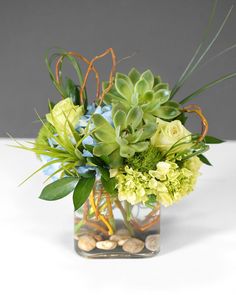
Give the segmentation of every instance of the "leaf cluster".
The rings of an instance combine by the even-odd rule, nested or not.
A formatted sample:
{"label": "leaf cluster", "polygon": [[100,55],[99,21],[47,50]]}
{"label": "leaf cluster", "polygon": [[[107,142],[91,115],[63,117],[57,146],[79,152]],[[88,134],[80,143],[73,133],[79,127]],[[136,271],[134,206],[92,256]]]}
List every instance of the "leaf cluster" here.
{"label": "leaf cluster", "polygon": [[[162,82],[160,76],[154,76],[150,70],[147,70],[141,74],[141,73],[136,70],[138,69],[132,68],[128,75],[121,73],[117,73],[115,79],[113,86],[110,90],[105,96],[105,102],[113,105],[114,112],[118,109],[129,111],[128,110],[133,107],[139,106],[143,113],[143,117],[144,121],[149,122],[155,122],[155,118],[157,117],[168,120],[173,119],[180,114],[179,107],[178,103],[173,102],[169,102],[170,94],[169,85]],[[107,87],[107,83],[104,83],[103,87],[106,88]]]}
{"label": "leaf cluster", "polygon": [[[79,63],[77,59],[73,56],[69,54],[69,52],[63,49],[58,49],[57,47],[57,51],[49,55],[48,51],[45,57],[45,61],[49,74],[51,80],[53,84],[62,97],[63,98],[70,97],[75,105],[80,105],[80,88],[83,83],[83,76],[81,68]],[[70,78],[66,76],[63,80],[62,73],[62,69],[63,65],[66,60],[71,64],[74,69],[78,79],[78,85]],[[52,68],[54,64],[60,57],[61,61],[59,64],[58,72],[59,76],[57,81],[57,79]],[[83,102],[85,110],[87,107],[87,93],[85,89],[83,93],[84,102]]]}

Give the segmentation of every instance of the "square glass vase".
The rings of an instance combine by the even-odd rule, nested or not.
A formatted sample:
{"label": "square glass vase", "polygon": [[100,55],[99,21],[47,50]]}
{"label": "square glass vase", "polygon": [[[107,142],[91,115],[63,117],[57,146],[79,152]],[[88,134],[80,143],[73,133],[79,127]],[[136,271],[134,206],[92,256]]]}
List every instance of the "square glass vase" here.
{"label": "square glass vase", "polygon": [[157,203],[149,207],[141,203],[132,205],[126,201],[119,201],[118,197],[107,193],[103,187],[101,182],[97,181],[88,199],[80,209],[75,212],[74,240],[75,250],[80,256],[88,258],[142,258],[156,256],[160,250],[160,204]]}

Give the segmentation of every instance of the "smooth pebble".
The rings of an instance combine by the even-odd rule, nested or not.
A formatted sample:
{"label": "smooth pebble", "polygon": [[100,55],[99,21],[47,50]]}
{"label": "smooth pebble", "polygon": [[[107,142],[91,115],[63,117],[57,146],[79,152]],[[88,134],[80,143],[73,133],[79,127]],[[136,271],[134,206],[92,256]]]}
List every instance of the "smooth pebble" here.
{"label": "smooth pebble", "polygon": [[126,237],[125,239],[121,239],[118,241],[118,245],[121,246],[125,245],[123,244],[128,240]]}
{"label": "smooth pebble", "polygon": [[84,236],[80,236],[78,242],[78,247],[82,250],[88,252],[93,250],[96,246],[96,242],[94,238],[92,236],[88,235],[82,235]]}
{"label": "smooth pebble", "polygon": [[105,240],[103,241],[99,241],[96,243],[96,247],[99,249],[104,250],[111,250],[116,248],[117,244],[117,243],[118,242],[109,240]]}
{"label": "smooth pebble", "polygon": [[136,254],[142,251],[144,247],[144,242],[138,239],[135,238],[131,238],[129,239],[124,243],[122,248],[123,248],[124,251],[132,254]]}
{"label": "smooth pebble", "polygon": [[111,238],[108,238],[112,241],[120,242],[118,241],[123,240],[125,239],[126,240],[132,237],[129,235],[121,235],[115,234],[109,237]]}
{"label": "smooth pebble", "polygon": [[128,230],[124,228],[120,228],[122,229],[118,229],[115,234],[117,235],[124,236],[130,236],[130,234]]}
{"label": "smooth pebble", "polygon": [[146,237],[145,242],[145,246],[148,250],[153,251],[158,251],[160,248],[160,235],[158,234],[152,234],[154,235],[150,235]]}

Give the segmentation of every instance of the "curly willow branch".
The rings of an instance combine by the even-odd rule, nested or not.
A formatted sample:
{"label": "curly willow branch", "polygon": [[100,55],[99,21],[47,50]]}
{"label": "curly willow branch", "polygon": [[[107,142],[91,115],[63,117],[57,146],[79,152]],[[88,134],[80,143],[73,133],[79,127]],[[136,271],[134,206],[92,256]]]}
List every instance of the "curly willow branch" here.
{"label": "curly willow branch", "polygon": [[93,67],[93,64],[98,60],[104,57],[110,53],[112,58],[112,67],[109,78],[109,83],[107,88],[103,90],[102,94],[101,95],[99,104],[100,106],[102,102],[106,93],[111,89],[113,81],[113,77],[115,72],[116,66],[116,56],[113,49],[111,48],[106,49],[103,53],[99,55],[94,57],[91,61],[89,65],[84,79],[83,84],[80,90],[80,96],[82,99],[83,101],[83,91],[86,85],[86,84],[89,74],[91,71]]}
{"label": "curly willow branch", "polygon": [[192,113],[194,113],[198,115],[201,120],[202,126],[202,130],[201,135],[198,140],[199,142],[203,140],[206,135],[208,131],[208,122],[206,118],[203,114],[201,109],[198,105],[194,104],[191,104],[182,109],[183,112]]}
{"label": "curly willow branch", "polygon": [[[57,83],[60,84],[59,73],[60,66],[65,56],[63,53],[58,59],[56,63],[55,70],[55,74]],[[95,74],[96,80],[96,98],[98,98],[100,94],[100,83],[99,74],[98,72],[94,66],[92,66],[91,69]],[[86,58],[82,55],[76,52],[70,51],[67,54],[71,56],[78,57],[76,58],[80,59],[88,65],[90,65],[91,62]],[[80,94],[81,104],[83,104],[83,98]],[[83,92],[85,85],[82,90],[82,92]],[[81,92],[80,93],[81,95]]]}

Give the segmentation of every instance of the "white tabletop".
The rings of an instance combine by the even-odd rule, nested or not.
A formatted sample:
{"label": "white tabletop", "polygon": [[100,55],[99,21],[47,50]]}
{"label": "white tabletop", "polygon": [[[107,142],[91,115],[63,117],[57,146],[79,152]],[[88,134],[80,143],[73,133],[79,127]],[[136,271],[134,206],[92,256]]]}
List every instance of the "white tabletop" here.
{"label": "white tabletop", "polygon": [[91,260],[80,258],[73,250],[73,207],[70,197],[56,202],[47,202],[37,198],[42,188],[45,177],[41,174],[36,175],[22,187],[17,186],[24,178],[38,168],[40,164],[33,154],[5,146],[11,141],[2,139],[0,143],[0,175],[1,191],[0,214],[0,294],[6,295],[11,294],[37,295],[48,294],[147,294],[182,294],[223,294],[236,295],[236,155],[236,141],[213,146],[208,156],[214,167],[203,167],[196,191],[179,203],[169,208],[163,208],[161,214],[161,252],[157,257],[145,259],[113,260]]}

